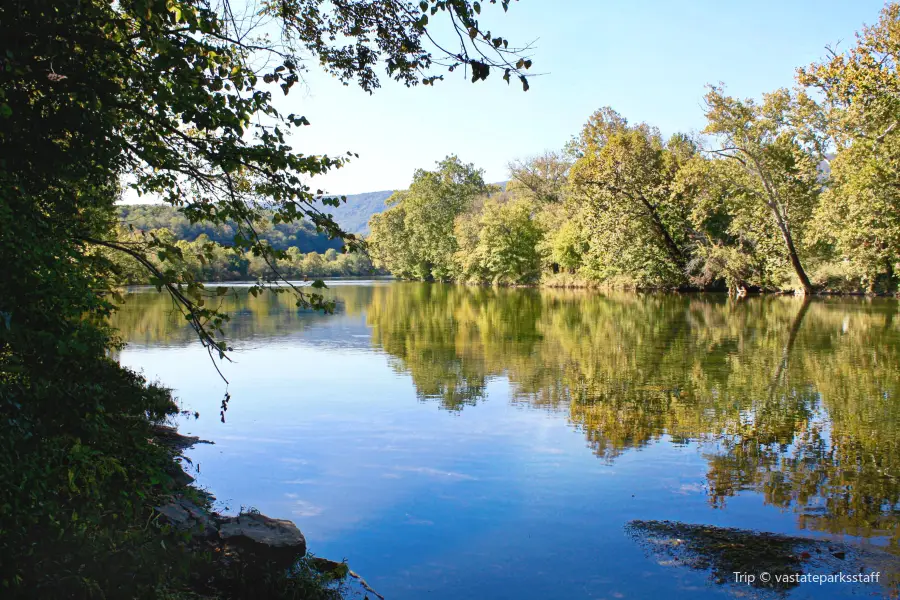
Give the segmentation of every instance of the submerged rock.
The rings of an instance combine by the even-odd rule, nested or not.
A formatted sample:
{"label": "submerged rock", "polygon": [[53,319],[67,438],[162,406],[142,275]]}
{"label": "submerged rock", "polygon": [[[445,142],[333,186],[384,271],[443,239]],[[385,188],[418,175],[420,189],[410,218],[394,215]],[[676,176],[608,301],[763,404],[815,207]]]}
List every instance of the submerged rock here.
{"label": "submerged rock", "polygon": [[[803,574],[868,573],[892,572],[896,570],[898,562],[896,556],[875,547],[861,547],[846,543],[772,533],[669,521],[647,521],[635,520],[626,525],[626,531],[649,550],[660,565],[685,567],[709,572],[711,580],[720,585],[728,584],[743,589],[751,587],[758,591],[771,591],[782,597],[787,592],[803,583],[798,576]],[[896,585],[876,578],[872,581],[864,580],[858,585],[871,585],[870,594],[879,595],[885,590],[879,584]]]}

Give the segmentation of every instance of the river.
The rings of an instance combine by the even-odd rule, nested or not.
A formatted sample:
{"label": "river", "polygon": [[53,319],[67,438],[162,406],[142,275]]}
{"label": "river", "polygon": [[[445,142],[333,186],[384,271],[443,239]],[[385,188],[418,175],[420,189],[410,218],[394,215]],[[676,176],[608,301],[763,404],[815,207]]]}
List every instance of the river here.
{"label": "river", "polygon": [[[199,485],[209,488],[225,512],[248,507],[298,523],[315,555],[345,560],[388,600],[488,598],[692,598],[787,594],[790,599],[896,595],[900,545],[900,306],[889,299],[756,297],[737,302],[720,295],[647,295],[558,290],[502,289],[380,281],[329,283],[337,309],[331,316],[297,309],[288,295],[252,297],[238,286],[224,298],[233,363],[220,363],[230,398],[222,423],[221,404],[226,388],[201,346],[165,294],[134,289],[113,319],[126,344],[119,361],[172,388],[185,409],[200,414],[179,419],[181,431],[215,441],[189,451]],[[756,548],[768,533],[819,541],[815,551],[794,547],[795,571],[816,574],[872,568],[881,573],[878,583],[805,583],[759,587],[733,573],[757,575],[769,566],[723,554],[720,536]]]}

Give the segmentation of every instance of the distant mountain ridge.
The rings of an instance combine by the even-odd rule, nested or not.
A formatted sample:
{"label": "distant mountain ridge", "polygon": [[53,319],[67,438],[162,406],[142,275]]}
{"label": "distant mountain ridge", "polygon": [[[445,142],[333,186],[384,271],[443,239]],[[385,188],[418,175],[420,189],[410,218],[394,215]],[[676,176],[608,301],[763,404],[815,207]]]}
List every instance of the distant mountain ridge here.
{"label": "distant mountain ridge", "polygon": [[345,232],[364,235],[368,233],[368,221],[372,215],[383,212],[386,208],[385,201],[394,193],[393,189],[349,195],[346,196],[347,201],[338,207],[325,207],[324,212],[331,214],[336,222]]}
{"label": "distant mountain ridge", "polygon": [[[117,207],[119,219],[123,225],[145,230],[165,228],[172,232],[177,239],[193,242],[201,235],[205,235],[212,241],[227,245],[232,243],[235,230],[232,224],[217,226],[201,223],[193,224],[173,206],[161,203],[123,204]],[[345,232],[365,236],[368,232],[368,222],[371,216],[386,210],[385,200],[394,193],[388,190],[348,195],[347,202],[337,207],[318,205],[325,212],[331,214],[336,222]],[[343,244],[341,240],[330,240],[325,234],[316,232],[314,227],[307,219],[292,223],[282,223],[261,231],[261,237],[278,249],[297,247],[302,253],[313,252],[323,253],[330,248],[340,249]]]}
{"label": "distant mountain ridge", "polygon": [[[384,202],[397,190],[384,190],[350,195],[346,195],[347,201],[338,207],[329,207],[324,212],[332,214],[335,221],[346,232],[356,234],[367,235],[369,231],[368,222],[372,215],[383,212],[387,207]],[[509,181],[502,181],[491,184],[505,190]]]}
{"label": "distant mountain ridge", "polygon": [[[234,232],[228,226],[217,228],[200,224],[192,225],[173,207],[163,204],[123,204],[118,207],[119,217],[123,224],[148,229],[163,227],[170,229],[178,238],[193,242],[199,234],[205,234],[215,241],[221,243],[230,243]],[[338,207],[317,205],[326,213],[330,213],[337,224],[347,233],[365,236],[369,233],[368,223],[372,215],[383,212],[387,207],[385,202],[395,190],[383,190],[349,195]],[[306,220],[292,225],[282,224],[263,236],[277,248],[296,246],[303,252],[323,252],[329,248],[339,248],[342,244],[335,240],[328,240],[325,235],[316,233],[312,225]],[[493,184],[505,188],[507,182]]]}

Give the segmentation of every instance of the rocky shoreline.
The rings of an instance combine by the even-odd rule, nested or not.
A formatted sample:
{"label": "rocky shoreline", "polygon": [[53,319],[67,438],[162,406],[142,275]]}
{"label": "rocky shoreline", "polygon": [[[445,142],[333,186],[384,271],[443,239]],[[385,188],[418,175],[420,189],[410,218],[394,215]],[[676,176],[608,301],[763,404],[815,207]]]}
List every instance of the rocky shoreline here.
{"label": "rocky shoreline", "polygon": [[[178,465],[186,460],[183,452],[200,443],[214,443],[197,437],[180,434],[175,427],[159,425],[154,428],[154,443],[170,448],[173,457],[170,490],[165,502],[154,507],[154,512],[165,537],[184,546],[191,553],[207,559],[204,576],[211,584],[219,578],[232,579],[237,573],[243,587],[253,587],[254,583],[281,577],[310,577],[334,591],[336,598],[368,599],[373,598],[384,600],[362,577],[350,569],[346,562],[339,562],[309,555],[305,536],[292,521],[270,517],[252,509],[233,516],[222,515],[213,510],[214,496],[192,485],[195,480]],[[205,582],[197,580],[201,589]]]}

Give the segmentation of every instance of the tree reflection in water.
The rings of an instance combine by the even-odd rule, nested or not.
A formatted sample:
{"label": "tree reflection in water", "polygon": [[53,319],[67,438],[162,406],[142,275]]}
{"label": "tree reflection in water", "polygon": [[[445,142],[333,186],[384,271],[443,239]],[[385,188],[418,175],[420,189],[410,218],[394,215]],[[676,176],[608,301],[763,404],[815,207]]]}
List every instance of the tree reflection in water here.
{"label": "tree reflection in water", "polygon": [[[663,439],[678,444],[699,444],[708,465],[709,504],[720,508],[734,495],[747,489],[761,494],[767,503],[797,512],[800,526],[810,530],[867,537],[887,537],[889,551],[900,554],[900,402],[900,328],[895,320],[899,304],[894,300],[761,298],[733,301],[721,296],[650,295],[396,283],[387,285],[333,287],[339,314],[334,317],[298,312],[285,296],[250,297],[240,293],[224,297],[225,306],[234,316],[229,330],[237,345],[297,334],[312,324],[348,315],[366,319],[373,347],[390,355],[393,368],[412,377],[420,401],[435,402],[442,409],[459,411],[484,400],[486,387],[491,378],[508,377],[514,403],[543,410],[564,411],[600,460],[613,461],[623,453]],[[135,294],[115,319],[127,342],[184,345],[192,342],[192,334],[159,294]]]}

